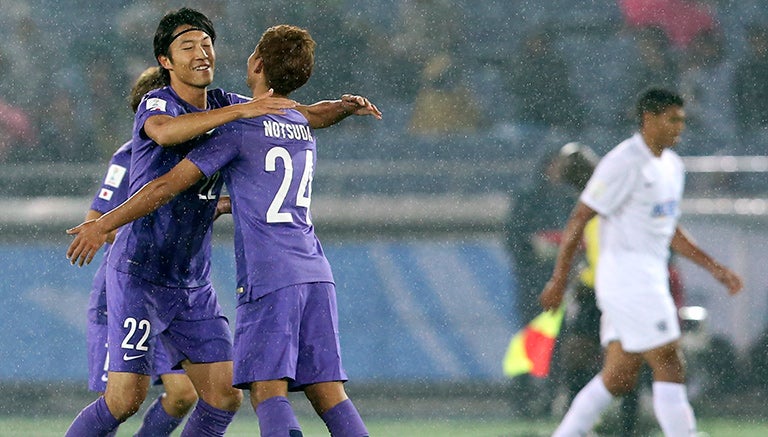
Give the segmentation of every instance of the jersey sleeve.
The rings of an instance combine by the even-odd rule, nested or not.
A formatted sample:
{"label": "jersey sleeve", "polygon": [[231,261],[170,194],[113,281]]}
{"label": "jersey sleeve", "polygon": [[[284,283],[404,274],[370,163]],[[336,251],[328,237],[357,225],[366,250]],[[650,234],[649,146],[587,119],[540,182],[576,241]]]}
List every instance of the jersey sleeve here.
{"label": "jersey sleeve", "polygon": [[94,197],[91,204],[91,209],[102,213],[106,213],[122,203],[127,199],[129,192],[129,177],[130,155],[119,154],[115,154],[110,161],[109,166],[102,181],[100,188]]}
{"label": "jersey sleeve", "polygon": [[147,119],[153,116],[160,115],[166,115],[174,117],[184,113],[175,101],[169,98],[163,87],[161,89],[152,91],[144,97],[137,109],[135,117],[135,126],[139,128],[140,135],[146,137],[143,127]]}
{"label": "jersey sleeve", "polygon": [[205,142],[196,147],[187,154],[186,158],[196,165],[206,177],[210,177],[238,156],[242,135],[237,127],[238,123],[234,122],[216,129],[216,133],[209,139]]}
{"label": "jersey sleeve", "polygon": [[638,175],[638,171],[625,163],[620,159],[610,159],[607,155],[598,165],[584,190],[580,196],[580,200],[599,214],[604,216],[609,215],[625,202],[631,193]]}

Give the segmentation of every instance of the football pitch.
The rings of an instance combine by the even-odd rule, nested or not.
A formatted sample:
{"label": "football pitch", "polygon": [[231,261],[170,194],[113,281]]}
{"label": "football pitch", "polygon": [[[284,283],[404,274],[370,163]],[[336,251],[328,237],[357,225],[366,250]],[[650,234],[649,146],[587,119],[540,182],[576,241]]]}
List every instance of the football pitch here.
{"label": "football pitch", "polygon": [[[544,420],[498,419],[486,420],[429,418],[425,419],[413,418],[401,419],[374,419],[365,421],[372,436],[377,437],[526,437],[549,436],[556,426],[555,420]],[[72,418],[66,417],[17,417],[0,416],[0,436],[23,436],[42,437],[63,435]],[[768,435],[768,421],[702,418],[699,422],[699,430],[711,437],[755,437]],[[248,411],[240,411],[227,432],[226,436],[258,436],[258,426],[254,414],[248,415]],[[329,436],[321,420],[311,416],[300,416],[305,437]],[[133,417],[121,426],[117,436],[123,437],[133,435],[139,425],[140,421],[138,417]],[[662,436],[660,432],[653,431],[648,437]],[[172,436],[180,435],[179,429]]]}

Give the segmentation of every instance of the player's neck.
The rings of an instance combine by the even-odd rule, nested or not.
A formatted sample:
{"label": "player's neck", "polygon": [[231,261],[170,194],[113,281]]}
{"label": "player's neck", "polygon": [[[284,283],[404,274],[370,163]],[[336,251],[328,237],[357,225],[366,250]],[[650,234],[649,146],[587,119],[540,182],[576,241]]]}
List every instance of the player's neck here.
{"label": "player's neck", "polygon": [[653,155],[659,158],[666,147],[657,141],[646,133],[641,132],[644,141],[647,146]]}
{"label": "player's neck", "polygon": [[[269,86],[265,84],[259,83],[254,86],[251,90],[252,91],[252,95],[254,98],[268,92],[270,88],[269,87]],[[274,97],[278,97],[287,98],[288,96],[280,94],[274,92],[272,96]]]}
{"label": "player's neck", "polygon": [[200,109],[207,109],[207,87],[202,88],[189,85],[179,81],[174,81],[172,77],[171,82],[171,86],[175,93],[182,99],[188,103]]}

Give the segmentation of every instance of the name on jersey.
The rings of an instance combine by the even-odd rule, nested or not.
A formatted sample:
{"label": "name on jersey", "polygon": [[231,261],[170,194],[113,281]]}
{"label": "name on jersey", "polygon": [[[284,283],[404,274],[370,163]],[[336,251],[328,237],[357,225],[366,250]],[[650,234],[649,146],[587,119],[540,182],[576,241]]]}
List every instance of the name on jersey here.
{"label": "name on jersey", "polygon": [[677,215],[678,207],[678,200],[671,200],[654,205],[651,215],[654,218],[673,216]]}
{"label": "name on jersey", "polygon": [[264,120],[263,123],[265,135],[267,137],[291,139],[308,141],[312,141],[313,139],[310,128],[305,125],[282,123],[270,120]]}

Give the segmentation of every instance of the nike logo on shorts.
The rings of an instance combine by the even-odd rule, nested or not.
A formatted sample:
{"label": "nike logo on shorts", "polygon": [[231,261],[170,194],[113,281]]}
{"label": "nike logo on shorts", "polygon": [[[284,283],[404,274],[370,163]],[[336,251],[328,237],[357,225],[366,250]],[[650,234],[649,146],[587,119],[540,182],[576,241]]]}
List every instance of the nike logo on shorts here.
{"label": "nike logo on shorts", "polygon": [[123,357],[124,362],[125,361],[129,361],[144,357],[147,354],[142,354],[133,356],[129,356],[126,352]]}

